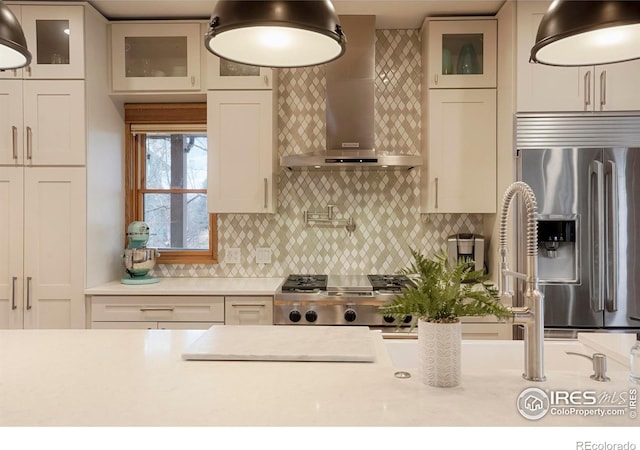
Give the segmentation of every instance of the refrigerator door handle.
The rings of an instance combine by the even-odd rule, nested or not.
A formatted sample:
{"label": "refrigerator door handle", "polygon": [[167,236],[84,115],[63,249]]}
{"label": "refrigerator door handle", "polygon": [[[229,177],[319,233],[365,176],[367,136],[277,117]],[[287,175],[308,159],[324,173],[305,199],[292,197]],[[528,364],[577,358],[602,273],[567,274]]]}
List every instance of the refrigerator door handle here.
{"label": "refrigerator door handle", "polygon": [[604,288],[605,272],[604,261],[605,257],[604,246],[605,239],[604,226],[604,196],[603,173],[603,164],[599,161],[592,161],[589,167],[589,178],[588,185],[589,189],[588,200],[588,238],[591,242],[589,259],[591,260],[589,288],[592,310],[597,312],[604,310]]}
{"label": "refrigerator door handle", "polygon": [[609,312],[614,312],[618,310],[617,299],[617,284],[618,264],[616,252],[618,248],[618,224],[617,183],[617,176],[616,165],[614,161],[608,160],[605,167],[605,175],[606,226],[606,262],[605,266],[606,272],[606,310]]}

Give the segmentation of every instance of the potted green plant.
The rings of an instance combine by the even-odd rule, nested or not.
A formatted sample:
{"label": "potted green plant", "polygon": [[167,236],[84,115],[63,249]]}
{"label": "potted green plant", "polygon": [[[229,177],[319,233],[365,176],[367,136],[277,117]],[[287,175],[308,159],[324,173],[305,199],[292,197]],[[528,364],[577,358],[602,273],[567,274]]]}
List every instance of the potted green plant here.
{"label": "potted green plant", "polygon": [[423,383],[435,386],[451,387],[459,384],[461,370],[461,328],[460,317],[493,315],[499,318],[509,317],[513,314],[500,302],[497,289],[489,281],[491,275],[474,270],[471,263],[462,261],[455,265],[450,265],[446,254],[442,252],[429,259],[411,248],[413,263],[400,271],[411,279],[415,285],[406,287],[391,301],[384,304],[380,310],[381,314],[395,318],[401,324],[409,315],[413,318],[411,328],[418,326],[419,368]]}

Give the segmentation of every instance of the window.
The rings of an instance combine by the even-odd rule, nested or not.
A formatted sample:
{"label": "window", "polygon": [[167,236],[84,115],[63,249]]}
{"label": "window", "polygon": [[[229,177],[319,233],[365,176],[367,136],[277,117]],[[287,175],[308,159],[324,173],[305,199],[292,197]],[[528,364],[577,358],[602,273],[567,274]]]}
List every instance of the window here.
{"label": "window", "polygon": [[216,216],[207,212],[207,155],[206,104],[125,104],[125,121],[127,138],[126,149],[126,224],[137,220],[149,224],[151,236],[147,246],[158,248],[161,253],[157,263],[217,263],[217,241]]}

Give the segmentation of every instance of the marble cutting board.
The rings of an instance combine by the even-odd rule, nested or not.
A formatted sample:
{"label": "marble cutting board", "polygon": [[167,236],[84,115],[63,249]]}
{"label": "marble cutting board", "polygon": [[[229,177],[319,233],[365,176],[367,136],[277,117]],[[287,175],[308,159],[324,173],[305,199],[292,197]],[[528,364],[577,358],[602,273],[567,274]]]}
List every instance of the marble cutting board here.
{"label": "marble cutting board", "polygon": [[213,326],[189,346],[181,357],[186,360],[235,360],[270,361],[306,361],[375,362],[375,349],[369,327],[317,326],[260,326],[220,325]]}

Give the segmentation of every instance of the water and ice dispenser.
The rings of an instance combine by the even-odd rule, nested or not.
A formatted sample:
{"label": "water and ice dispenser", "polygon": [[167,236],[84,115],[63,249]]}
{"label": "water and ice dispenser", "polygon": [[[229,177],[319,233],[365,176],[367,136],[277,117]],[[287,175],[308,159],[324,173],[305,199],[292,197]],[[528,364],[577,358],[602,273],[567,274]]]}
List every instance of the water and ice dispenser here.
{"label": "water and ice dispenser", "polygon": [[576,220],[538,219],[538,266],[539,278],[541,282],[576,282],[578,279],[578,248],[576,244]]}

